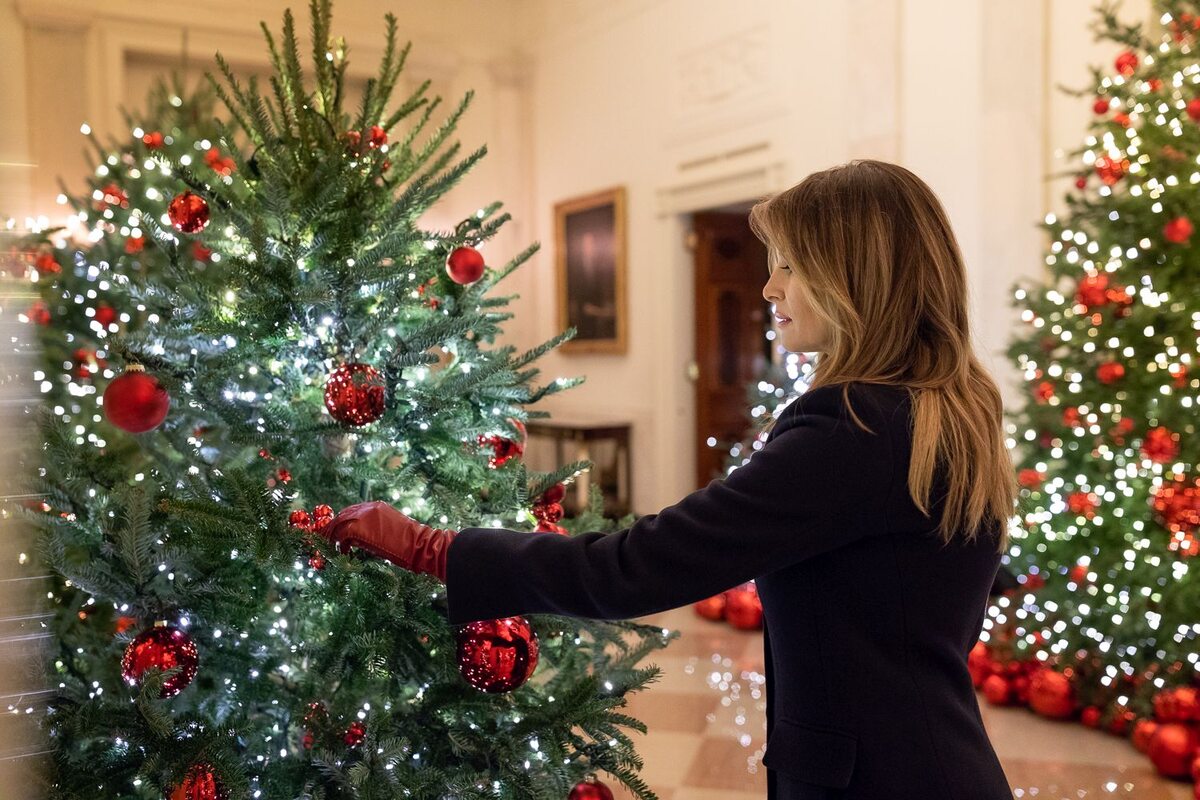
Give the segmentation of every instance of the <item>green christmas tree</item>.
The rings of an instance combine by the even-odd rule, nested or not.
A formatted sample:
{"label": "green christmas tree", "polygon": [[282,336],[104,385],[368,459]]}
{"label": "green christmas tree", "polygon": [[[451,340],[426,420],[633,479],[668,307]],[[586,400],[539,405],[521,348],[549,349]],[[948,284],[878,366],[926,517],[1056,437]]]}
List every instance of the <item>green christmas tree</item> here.
{"label": "green christmas tree", "polygon": [[[561,486],[589,464],[577,461],[551,473],[529,472],[521,462],[524,420],[546,415],[527,406],[582,379],[536,385],[536,359],[574,334],[570,330],[525,353],[495,343],[512,297],[489,292],[536,251],[535,244],[498,267],[487,264],[485,244],[509,217],[492,203],[448,231],[423,230],[417,220],[485,154],[483,147],[457,161],[460,146],[449,140],[471,94],[429,131],[441,98],[428,99],[428,81],[397,104],[391,99],[409,48],[398,49],[395,18],[387,16],[385,56],[354,112],[345,109],[346,47],[332,35],[329,2],[313,0],[312,67],[305,73],[290,12],[278,37],[264,27],[274,69],[268,92],[240,79],[218,56],[222,77],[212,83],[230,118],[210,138],[221,161],[169,150],[144,155],[168,182],[154,189],[167,210],[129,197],[138,224],[127,222],[121,196],[99,185],[101,207],[83,211],[111,249],[140,234],[162,264],[135,281],[130,260],[79,249],[69,261],[98,284],[126,285],[144,319],[91,329],[120,375],[89,371],[102,397],[95,436],[79,436],[77,421],[48,406],[35,468],[50,511],[37,514],[44,558],[86,605],[105,608],[93,626],[58,624],[80,608],[58,596],[53,680],[60,689],[46,720],[55,750],[50,794],[64,798],[258,797],[271,798],[562,798],[588,774],[607,772],[644,799],[656,796],[637,775],[642,763],[627,732],[646,728],[620,709],[659,672],[639,663],[674,635],[654,626],[537,615],[451,629],[442,584],[381,562],[332,552],[315,532],[337,508],[365,499],[386,499],[416,518],[443,527],[493,525],[559,534]],[[561,526],[574,531],[611,529],[594,495],[590,512]],[[501,654],[500,662],[471,665],[489,646]],[[197,243],[212,251],[200,280]],[[151,169],[118,161],[109,173]]]}
{"label": "green christmas tree", "polygon": [[[1009,426],[1023,487],[1009,561],[1022,585],[996,601],[972,661],[977,679],[996,703],[1022,700],[1047,716],[1072,717],[1124,735],[1138,718],[1172,724],[1197,712],[1194,687],[1200,660],[1200,592],[1197,527],[1200,522],[1200,442],[1196,428],[1200,248],[1191,233],[1200,207],[1200,96],[1196,50],[1200,18],[1192,2],[1156,2],[1162,27],[1121,24],[1111,6],[1100,7],[1096,36],[1122,46],[1111,71],[1093,68],[1095,85],[1085,92],[1096,115],[1089,136],[1076,152],[1075,189],[1066,196],[1066,214],[1047,217],[1049,283],[1026,281],[1013,286],[1025,327],[1012,341],[1009,352],[1028,383],[1028,401],[1011,415]],[[1033,673],[1004,665],[1027,664]]]}

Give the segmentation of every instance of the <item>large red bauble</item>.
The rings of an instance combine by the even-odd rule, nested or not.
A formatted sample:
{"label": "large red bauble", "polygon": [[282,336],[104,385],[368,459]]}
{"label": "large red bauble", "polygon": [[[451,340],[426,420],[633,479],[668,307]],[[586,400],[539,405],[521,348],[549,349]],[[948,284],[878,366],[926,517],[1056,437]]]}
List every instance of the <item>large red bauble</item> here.
{"label": "large red bauble", "polygon": [[1180,244],[1185,243],[1190,237],[1194,230],[1193,224],[1186,216],[1180,216],[1172,219],[1165,224],[1163,230],[1163,236],[1169,241],[1173,243]]}
{"label": "large red bauble", "polygon": [[227,789],[220,780],[211,764],[203,762],[194,765],[189,769],[183,781],[171,794],[171,800],[227,800],[229,796]]}
{"label": "large red bauble", "polygon": [[985,679],[992,674],[995,668],[994,663],[986,644],[980,640],[972,648],[968,655],[968,669],[971,676],[973,685],[977,688],[981,687]]}
{"label": "large red bauble", "polygon": [[1189,777],[1192,762],[1200,748],[1200,735],[1194,726],[1176,722],[1159,724],[1151,737],[1148,750],[1149,758],[1161,774],[1172,777]]}
{"label": "large red bauble", "polygon": [[330,376],[326,385],[324,396],[326,406],[332,416],[339,421],[356,426],[365,425],[378,419],[383,415],[385,404],[385,382],[378,370],[367,364],[354,362],[339,366]]}
{"label": "large red bauble", "polygon": [[1133,744],[1136,749],[1143,753],[1148,753],[1151,740],[1159,725],[1160,724],[1152,720],[1144,719],[1140,719],[1135,722],[1131,739]]}
{"label": "large red bauble", "polygon": [[1081,713],[1080,719],[1081,723],[1087,727],[1094,728],[1098,728],[1102,713],[1100,708],[1094,705],[1085,707]]}
{"label": "large red bauble", "polygon": [[723,619],[726,602],[725,593],[721,593],[711,597],[701,600],[693,604],[693,608],[698,615],[707,619],[717,621]]}
{"label": "large red bauble", "polygon": [[534,673],[538,660],[538,640],[535,632],[524,617],[515,616],[496,619],[475,621],[460,627],[456,633],[458,666],[465,680],[475,688],[488,693],[501,693],[511,691],[524,683]]}
{"label": "large red bauble", "polygon": [[154,376],[147,374],[141,364],[129,364],[124,373],[111,381],[103,394],[103,406],[106,418],[115,426],[131,433],[142,433],[158,427],[164,420],[169,410],[170,396]]}
{"label": "large red bauble", "polygon": [[1132,51],[1127,50],[1118,55],[1115,61],[1115,69],[1122,75],[1127,77],[1133,74],[1137,69],[1139,62],[1137,54]]}
{"label": "large red bauble", "polygon": [[1179,686],[1162,690],[1154,696],[1153,701],[1156,720],[1162,722],[1184,722],[1200,720],[1200,690],[1190,686]]}
{"label": "large red bauble", "polygon": [[448,256],[446,267],[449,276],[457,283],[464,285],[477,281],[483,274],[485,265],[483,256],[479,251],[471,247],[463,246],[454,249]]}
{"label": "large red bauble", "polygon": [[1069,679],[1063,674],[1049,668],[1045,668],[1033,673],[1030,686],[1030,707],[1037,713],[1050,718],[1065,718],[1071,716],[1075,709],[1072,686]]}
{"label": "large red bauble", "polygon": [[571,791],[568,796],[568,800],[613,800],[614,796],[611,790],[592,775],[586,780],[576,785]]}
{"label": "large red bauble", "polygon": [[173,198],[168,207],[168,217],[176,229],[188,234],[201,232],[208,225],[210,214],[208,204],[201,196],[189,191],[185,191]]}
{"label": "large red bauble", "polygon": [[983,682],[982,689],[985,698],[993,705],[1003,706],[1009,704],[1012,694],[1012,689],[1007,678],[996,673],[987,677]]}
{"label": "large red bauble", "polygon": [[731,589],[726,592],[725,619],[735,628],[746,630],[755,630],[761,628],[763,618],[762,605],[756,589],[752,583],[744,586]]}
{"label": "large red bauble", "polygon": [[185,632],[173,626],[160,624],[139,634],[126,648],[121,665],[122,674],[127,683],[136,686],[148,669],[166,670],[180,666],[178,671],[164,682],[160,696],[166,698],[176,695],[189,685],[197,672],[199,659],[196,645]]}

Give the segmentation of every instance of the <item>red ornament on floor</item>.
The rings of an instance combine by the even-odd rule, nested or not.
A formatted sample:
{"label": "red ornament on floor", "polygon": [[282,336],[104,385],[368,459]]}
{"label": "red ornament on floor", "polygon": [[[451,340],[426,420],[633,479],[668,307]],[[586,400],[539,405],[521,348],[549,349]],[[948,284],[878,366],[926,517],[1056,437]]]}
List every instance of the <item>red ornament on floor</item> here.
{"label": "red ornament on floor", "polygon": [[103,393],[103,406],[106,418],[115,426],[131,433],[142,433],[154,429],[163,422],[169,410],[170,396],[154,376],[147,374],[141,364],[128,364],[124,373],[111,381]]}
{"label": "red ornament on floor", "polygon": [[168,207],[168,216],[174,227],[182,232],[192,234],[200,232],[208,225],[210,214],[207,202],[200,196],[190,191],[185,191],[174,197]]}
{"label": "red ornament on floor", "polygon": [[693,604],[693,608],[698,615],[704,618],[715,621],[723,620],[726,603],[725,593],[720,594],[701,600]]}
{"label": "red ornament on floor", "polygon": [[1037,713],[1050,718],[1066,718],[1071,716],[1075,709],[1072,686],[1069,679],[1063,674],[1049,668],[1043,668],[1033,674],[1030,687],[1030,706]]}
{"label": "red ornament on floor", "polygon": [[521,685],[534,673],[538,660],[538,640],[535,632],[524,617],[515,616],[498,619],[475,621],[460,627],[456,633],[458,666],[465,680],[475,688],[488,693],[501,693],[511,691]]}
{"label": "red ornament on floor", "polygon": [[1182,778],[1189,776],[1192,761],[1200,747],[1200,733],[1192,726],[1176,722],[1159,724],[1150,739],[1147,754],[1158,771],[1165,776]]}
{"label": "red ornament on floor", "polygon": [[197,672],[199,659],[197,648],[190,636],[176,627],[162,623],[156,623],[155,627],[142,632],[126,648],[122,661],[121,669],[123,678],[131,685],[139,683],[148,669],[168,670],[177,667],[182,668],[163,683],[160,697],[168,698],[176,695],[188,686]]}
{"label": "red ornament on floor", "polygon": [[983,693],[988,702],[993,705],[1002,706],[1009,704],[1012,692],[1008,679],[1000,675],[994,674],[985,679],[982,686]]}
{"label": "red ornament on floor", "polygon": [[354,362],[341,365],[331,374],[326,385],[324,397],[326,406],[332,416],[339,421],[356,426],[364,425],[379,419],[383,414],[385,406],[385,383],[383,377],[374,367],[364,363]]}
{"label": "red ornament on floor", "polygon": [[613,800],[614,796],[611,790],[594,776],[590,775],[584,781],[576,785],[568,795],[568,800]]}
{"label": "red ornament on floor", "polygon": [[171,794],[171,800],[228,800],[229,796],[228,791],[218,777],[212,765],[204,762],[194,765],[189,769],[183,781]]}
{"label": "red ornament on floor", "polygon": [[761,602],[754,584],[747,584],[726,591],[725,618],[733,627],[744,630],[756,630],[762,627],[763,616]]}
{"label": "red ornament on floor", "polygon": [[478,280],[482,276],[485,266],[484,258],[480,252],[472,247],[463,246],[454,249],[448,256],[446,267],[448,273],[452,280],[462,285],[470,284]]}

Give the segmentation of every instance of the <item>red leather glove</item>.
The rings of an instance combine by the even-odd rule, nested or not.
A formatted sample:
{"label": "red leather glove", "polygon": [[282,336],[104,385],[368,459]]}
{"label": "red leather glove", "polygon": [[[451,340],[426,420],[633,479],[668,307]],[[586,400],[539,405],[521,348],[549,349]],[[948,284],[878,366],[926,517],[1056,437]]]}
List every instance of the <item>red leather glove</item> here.
{"label": "red leather glove", "polygon": [[320,532],[344,554],[352,547],[356,547],[410,571],[432,575],[445,583],[447,551],[457,531],[433,528],[413,520],[387,503],[379,500],[347,506]]}

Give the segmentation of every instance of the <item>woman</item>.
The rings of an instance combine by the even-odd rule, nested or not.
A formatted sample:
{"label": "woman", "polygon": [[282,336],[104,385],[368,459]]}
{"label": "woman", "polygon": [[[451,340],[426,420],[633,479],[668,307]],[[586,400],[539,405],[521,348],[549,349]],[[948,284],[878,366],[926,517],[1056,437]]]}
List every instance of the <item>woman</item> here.
{"label": "woman", "polygon": [[967,654],[977,639],[1013,512],[1016,486],[1002,431],[1001,399],[997,387],[972,352],[964,265],[944,210],[925,182],[898,165],[864,159],[819,172],[753,208],[750,222],[770,253],[770,275],[762,295],[775,306],[781,341],[790,351],[819,352],[810,388],[781,412],[763,448],[736,471],[622,531],[569,537],[483,528],[437,530],[413,521],[385,503],[362,503],[341,512],[326,533],[343,547],[353,546],[445,581],[451,623],[540,611],[604,619],[631,618],[688,604],[755,578],[763,605],[768,728],[765,764],[771,800],[852,799],[1003,800],[1012,794],[984,729],[967,667]]}

